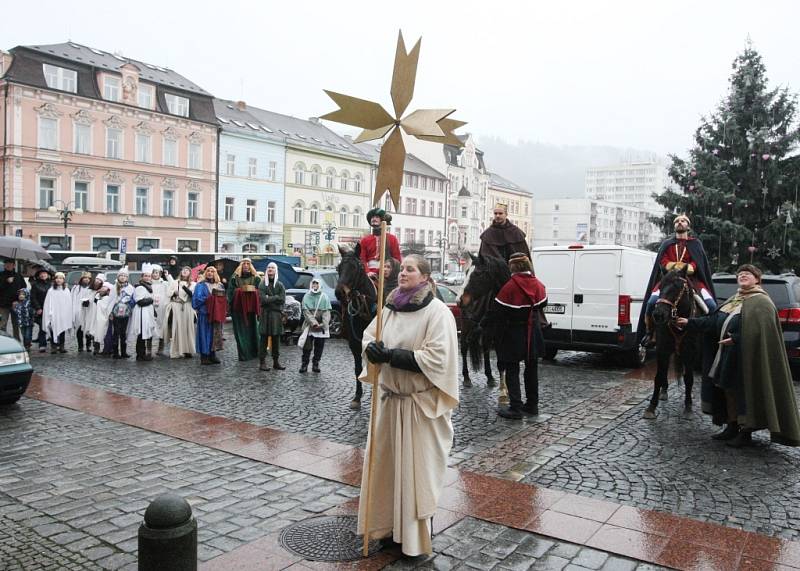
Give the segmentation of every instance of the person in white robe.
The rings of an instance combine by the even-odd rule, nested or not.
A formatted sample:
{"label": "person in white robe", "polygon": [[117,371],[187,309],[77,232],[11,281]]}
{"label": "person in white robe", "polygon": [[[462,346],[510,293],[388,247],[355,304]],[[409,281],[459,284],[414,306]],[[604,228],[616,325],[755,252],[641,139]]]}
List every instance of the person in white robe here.
{"label": "person in white robe", "polygon": [[74,317],[71,292],[67,289],[65,281],[65,274],[57,271],[52,285],[45,298],[42,315],[42,327],[48,332],[51,343],[51,353],[66,353],[64,346],[66,333],[72,330]]}
{"label": "person in white robe", "polygon": [[156,331],[156,321],[154,305],[152,282],[152,265],[144,263],[141,270],[142,274],[139,284],[134,288],[133,307],[128,328],[129,343],[135,343],[137,361],[152,361],[152,341]]}
{"label": "person in white robe", "polygon": [[[92,276],[90,272],[83,272],[77,284],[73,286],[71,292],[73,312],[74,316],[73,321],[73,329],[75,332],[79,353],[84,351],[84,336],[90,334],[86,318],[88,311],[88,301],[93,290],[91,288],[93,281]],[[91,350],[91,344],[87,341],[87,350]],[[84,299],[88,300],[85,306],[83,304]]]}
{"label": "person in white robe", "polygon": [[196,337],[196,314],[192,306],[192,299],[194,284],[191,279],[191,268],[186,266],[181,269],[177,279],[169,281],[167,293],[169,300],[166,307],[164,322],[165,326],[165,339],[170,343],[170,358],[191,358],[194,353]]}
{"label": "person in white robe", "polygon": [[[458,348],[456,323],[448,307],[435,297],[429,277],[431,272],[429,263],[421,256],[410,255],[403,259],[398,288],[391,293],[383,310],[382,341],[376,342],[376,319],[369,325],[363,336],[364,357],[371,363],[362,379],[368,379],[369,370],[379,365],[378,385],[372,394],[378,399],[374,431],[371,435],[365,456],[359,509],[358,534],[364,534],[366,529],[367,489],[370,481],[368,532],[370,538],[400,543],[404,555],[413,556],[432,553],[431,535],[432,521],[443,486],[453,437],[451,412],[458,404]],[[373,453],[372,476],[368,478],[370,459]]]}
{"label": "person in white robe", "polygon": [[[95,320],[92,326],[92,335],[97,340],[106,338],[110,325],[110,315],[112,306],[114,299],[110,294],[113,288],[112,284],[105,281],[95,295]],[[106,356],[111,354],[109,352]]]}
{"label": "person in white robe", "polygon": [[154,302],[153,304],[156,320],[156,326],[153,339],[158,341],[156,353],[157,356],[164,356],[165,337],[164,333],[165,321],[166,307],[169,300],[168,293],[168,281],[163,278],[163,268],[158,264],[152,264],[152,293]]}

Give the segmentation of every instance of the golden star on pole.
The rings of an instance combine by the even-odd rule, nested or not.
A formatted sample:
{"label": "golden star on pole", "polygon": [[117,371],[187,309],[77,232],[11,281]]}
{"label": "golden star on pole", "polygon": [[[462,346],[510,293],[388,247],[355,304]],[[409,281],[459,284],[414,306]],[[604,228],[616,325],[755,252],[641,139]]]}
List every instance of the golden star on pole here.
{"label": "golden star on pole", "polygon": [[364,129],[354,141],[358,143],[388,137],[381,149],[373,204],[377,206],[385,192],[389,192],[396,209],[400,208],[399,200],[403,177],[403,170],[406,152],[399,126],[409,135],[424,140],[462,147],[462,141],[452,132],[467,123],[449,118],[455,109],[419,109],[403,117],[413,96],[421,39],[416,44],[411,51],[407,52],[401,31],[398,38],[391,88],[394,115],[390,114],[378,103],[324,90],[339,107],[336,111],[326,114],[322,118]]}

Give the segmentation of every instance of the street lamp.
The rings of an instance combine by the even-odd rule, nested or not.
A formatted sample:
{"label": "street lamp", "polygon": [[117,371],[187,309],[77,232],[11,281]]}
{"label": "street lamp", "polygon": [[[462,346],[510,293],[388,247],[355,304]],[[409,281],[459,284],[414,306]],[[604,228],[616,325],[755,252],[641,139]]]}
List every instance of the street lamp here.
{"label": "street lamp", "polygon": [[322,224],[322,233],[327,242],[329,243],[334,239],[337,228],[336,225],[329,221]]}
{"label": "street lamp", "polygon": [[[60,220],[63,222],[64,230],[65,248],[69,249],[68,225],[71,221],[74,214],[83,214],[83,209],[75,207],[75,203],[71,201],[66,203],[62,200],[55,200],[53,204],[47,208],[49,212],[58,212]],[[55,205],[60,205],[60,208],[59,208]]]}
{"label": "street lamp", "polygon": [[447,253],[447,249],[449,245],[449,240],[444,236],[443,236],[435,240],[436,245],[442,252],[441,260],[440,265],[440,270],[443,274],[445,270],[445,265]]}

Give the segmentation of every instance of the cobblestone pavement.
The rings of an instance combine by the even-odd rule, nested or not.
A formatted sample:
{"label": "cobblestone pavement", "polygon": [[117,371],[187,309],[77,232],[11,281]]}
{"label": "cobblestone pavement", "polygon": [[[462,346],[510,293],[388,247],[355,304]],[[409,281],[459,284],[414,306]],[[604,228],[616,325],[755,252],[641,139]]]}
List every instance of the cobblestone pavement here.
{"label": "cobblestone pavement", "polygon": [[173,491],[188,499],[199,522],[199,559],[208,560],[281,528],[287,524],[330,509],[359,494],[356,488],[261,463],[82,413],[24,398],[21,406],[0,409],[0,569],[134,569],[138,529],[148,502],[162,492]]}

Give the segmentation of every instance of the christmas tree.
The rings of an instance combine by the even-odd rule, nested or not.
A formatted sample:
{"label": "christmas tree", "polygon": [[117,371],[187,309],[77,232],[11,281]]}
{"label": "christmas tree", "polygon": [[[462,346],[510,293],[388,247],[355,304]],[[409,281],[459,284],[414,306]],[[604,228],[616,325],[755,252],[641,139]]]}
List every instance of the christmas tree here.
{"label": "christmas tree", "polygon": [[669,211],[659,221],[667,234],[672,233],[673,213],[685,213],[690,216],[695,233],[702,240],[714,271],[732,271],[740,264],[752,261],[772,273],[793,270],[800,265],[800,232],[796,224],[800,216],[797,209],[800,162],[795,155],[800,139],[800,131],[796,123],[796,95],[781,87],[770,89],[761,57],[748,41],[746,48],[734,61],[728,94],[710,115],[702,118],[694,137],[695,145],[690,151],[688,160],[672,155],[669,174],[679,187],[678,191],[669,190],[655,199]]}

